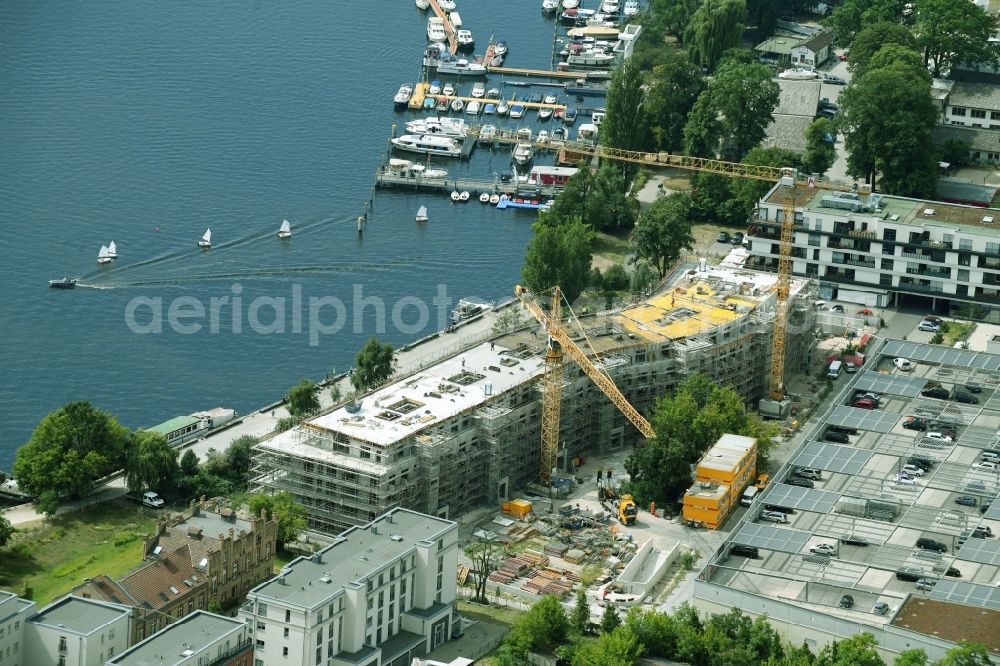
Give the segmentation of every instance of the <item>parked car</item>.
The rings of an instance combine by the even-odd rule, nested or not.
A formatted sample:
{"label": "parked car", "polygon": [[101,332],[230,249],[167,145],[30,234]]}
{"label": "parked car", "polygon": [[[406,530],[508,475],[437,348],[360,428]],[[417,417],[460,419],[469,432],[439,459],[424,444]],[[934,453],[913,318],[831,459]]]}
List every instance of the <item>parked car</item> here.
{"label": "parked car", "polygon": [[822,78],[823,82],[828,84],[835,85],[846,85],[846,81],[842,78],[828,73],[824,73]]}
{"label": "parked car", "polygon": [[727,232],[721,231],[718,235],[716,241],[720,243],[729,243],[731,238]]}
{"label": "parked car", "polygon": [[872,410],[876,409],[876,405],[872,400],[868,399],[860,399],[852,403],[852,406],[858,408],[863,409]]}
{"label": "parked car", "polygon": [[843,433],[849,435],[858,435],[859,433],[858,429],[849,427],[839,426],[829,426],[828,431],[838,432]]}
{"label": "parked car", "polygon": [[901,472],[894,475],[892,479],[896,484],[904,485],[913,486],[917,485],[915,478],[911,476]]}
{"label": "parked car", "polygon": [[976,507],[978,502],[977,498],[972,496],[965,495],[963,496],[959,496],[954,499],[955,503],[961,505],[971,507]]}
{"label": "parked car", "polygon": [[954,435],[946,432],[937,431],[934,431],[923,434],[925,438],[928,439],[947,442],[954,442]]}
{"label": "parked car", "polygon": [[992,530],[990,526],[983,525],[979,525],[974,528],[972,532],[971,536],[975,538],[987,538],[993,536]]}
{"label": "parked car", "polygon": [[819,544],[810,548],[810,552],[814,554],[829,556],[836,556],[836,547],[831,544],[823,544]]}
{"label": "parked car", "polygon": [[919,477],[925,475],[925,470],[915,465],[908,464],[903,466],[901,471],[914,477]]}
{"label": "parked car", "polygon": [[936,333],[940,332],[942,324],[925,319],[919,323],[917,327],[919,331],[927,332]]}
{"label": "parked car", "polygon": [[730,243],[735,246],[742,245],[744,238],[744,234],[740,232],[736,232],[738,233],[733,234],[730,240]]}
{"label": "parked car", "polygon": [[780,512],[786,514],[790,514],[795,513],[793,509],[779,505],[769,504],[764,504],[764,510]]}
{"label": "parked car", "polygon": [[849,50],[837,55],[839,61],[843,62],[847,62],[849,57]]}
{"label": "parked car", "polygon": [[921,578],[923,573],[923,570],[911,567],[904,567],[896,572],[896,579],[909,582],[915,582]]}
{"label": "parked car", "polygon": [[784,483],[790,485],[807,488],[814,488],[815,484],[811,480],[800,478],[791,477],[785,480]]}
{"label": "parked car", "polygon": [[954,567],[949,567],[944,573],[945,576],[957,578],[961,578],[962,576],[961,571]]}
{"label": "parked car", "polygon": [[923,591],[929,591],[933,590],[934,586],[936,585],[936,581],[932,579],[921,578],[917,581],[916,586],[917,589]]}
{"label": "parked car", "polygon": [[919,431],[923,431],[927,430],[928,423],[928,419],[924,417],[910,416],[904,420],[902,427],[905,429]]}
{"label": "parked car", "polygon": [[909,457],[907,460],[907,464],[915,465],[922,468],[925,472],[930,470],[934,463],[935,462],[927,458],[919,457]]}
{"label": "parked car", "polygon": [[984,451],[979,455],[982,461],[996,462],[1000,462],[1000,457],[993,453]]}
{"label": "parked car", "polygon": [[794,472],[795,476],[808,479],[817,480],[822,480],[822,474],[821,470],[813,468],[799,468]]}
{"label": "parked car", "polygon": [[840,539],[841,543],[847,545],[851,545],[865,547],[869,545],[867,540],[865,538],[855,535],[849,535],[851,536],[844,537]]}
{"label": "parked car", "polygon": [[991,502],[984,502],[980,508],[980,514],[984,514],[989,510],[991,506]]}
{"label": "parked car", "polygon": [[878,405],[879,407],[881,395],[870,391],[856,391],[854,395],[854,399],[855,401],[863,399],[867,399],[872,401],[877,409]]}
{"label": "parked car", "polygon": [[928,424],[930,430],[945,430],[953,432],[957,431],[957,424],[950,421],[938,419],[931,419]]}
{"label": "parked car", "polygon": [[926,550],[932,550],[937,552],[944,553],[948,551],[947,545],[942,542],[930,538],[922,537],[917,539],[915,547]]}
{"label": "parked car", "polygon": [[932,315],[925,315],[923,318],[924,321],[928,321],[939,325],[943,324],[944,320],[939,317]]}
{"label": "parked car", "polygon": [[979,398],[971,393],[963,391],[955,391],[953,398],[954,401],[965,404],[979,404]]}
{"label": "parked car", "polygon": [[786,515],[781,512],[762,510],[758,516],[760,520],[769,522],[782,523],[787,523],[788,521]]}
{"label": "parked car", "polygon": [[873,606],[872,613],[878,615],[885,615],[889,612],[889,607],[887,603],[881,601],[877,601]]}
{"label": "parked car", "polygon": [[921,395],[925,397],[947,400],[950,395],[948,390],[942,387],[933,387],[931,388],[925,388],[921,390]]}
{"label": "parked car", "polygon": [[845,372],[851,374],[857,372],[857,365],[852,361],[845,361],[844,364]]}
{"label": "parked car", "polygon": [[909,371],[913,369],[913,363],[909,360],[905,358],[901,357],[897,357],[893,359],[893,365],[898,369],[902,371]]}
{"label": "parked car", "polygon": [[986,470],[990,470],[994,471],[998,469],[998,463],[990,461],[985,462],[975,463],[971,467]]}
{"label": "parked car", "polygon": [[845,433],[834,431],[828,429],[824,434],[824,440],[827,441],[845,444],[851,443],[850,442],[849,436]]}
{"label": "parked car", "polygon": [[837,304],[830,307],[830,312],[839,313],[844,313],[845,311],[844,307],[841,305]]}
{"label": "parked car", "polygon": [[982,386],[975,382],[969,382],[965,383],[964,388],[969,392],[975,394],[979,394],[982,390]]}
{"label": "parked car", "polygon": [[755,559],[759,557],[759,552],[757,547],[740,544],[734,544],[730,549],[730,554]]}
{"label": "parked car", "polygon": [[848,594],[844,594],[841,598],[839,602],[839,608],[849,609],[854,606],[854,599],[852,595]]}

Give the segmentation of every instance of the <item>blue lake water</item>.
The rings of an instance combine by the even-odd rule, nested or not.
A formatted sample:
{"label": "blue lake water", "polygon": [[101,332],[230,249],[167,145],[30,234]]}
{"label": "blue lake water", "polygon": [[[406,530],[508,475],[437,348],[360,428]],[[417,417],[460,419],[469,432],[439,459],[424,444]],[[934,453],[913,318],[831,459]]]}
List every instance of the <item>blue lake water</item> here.
{"label": "blue lake water", "polygon": [[[427,18],[409,0],[379,1],[362,5],[314,0],[285,3],[129,0],[56,3],[15,0],[0,4],[0,209],[6,234],[0,361],[0,469],[9,469],[15,453],[41,417],[67,401],[84,398],[115,414],[128,427],[149,426],[179,414],[224,405],[245,412],[277,399],[301,377],[323,378],[332,368],[347,369],[363,341],[374,333],[398,346],[440,326],[435,310],[421,329],[416,305],[402,309],[404,331],[389,323],[378,332],[374,305],[355,318],[356,295],[381,298],[389,310],[405,296],[430,304],[442,284],[452,299],[473,295],[489,300],[508,297],[517,281],[533,215],[522,211],[499,211],[473,203],[454,206],[442,195],[378,192],[361,239],[354,224],[369,196],[375,170],[384,160],[391,125],[418,115],[393,112],[391,99],[401,82],[418,79]],[[508,66],[550,68],[554,24],[540,15],[540,0],[463,0],[458,9],[481,45],[494,33],[511,45]],[[319,298],[338,298],[347,308],[346,326],[310,344],[308,303]],[[509,153],[479,151],[469,163],[449,162],[434,165],[481,178],[509,170]],[[196,333],[177,332],[166,321],[171,305],[190,316],[179,323],[202,326]],[[121,257],[107,268],[96,265],[99,246],[114,239]],[[251,313],[249,305],[260,297],[284,300],[283,333],[268,303]],[[48,279],[80,275],[85,286],[69,291],[47,289]],[[294,225],[292,241],[279,242],[275,232],[285,217]],[[195,243],[208,226],[213,231],[213,249],[200,252]],[[299,331],[294,322],[293,294],[300,294],[304,312]],[[425,225],[414,224],[414,212],[425,203],[432,219]],[[162,333],[136,333],[154,328],[153,310],[163,314]],[[240,300],[241,331],[234,326],[232,299]],[[250,331],[253,313],[273,334]],[[330,324],[338,313],[329,305],[320,318]],[[126,321],[131,302],[136,324]],[[212,298],[218,301],[213,331]]]}

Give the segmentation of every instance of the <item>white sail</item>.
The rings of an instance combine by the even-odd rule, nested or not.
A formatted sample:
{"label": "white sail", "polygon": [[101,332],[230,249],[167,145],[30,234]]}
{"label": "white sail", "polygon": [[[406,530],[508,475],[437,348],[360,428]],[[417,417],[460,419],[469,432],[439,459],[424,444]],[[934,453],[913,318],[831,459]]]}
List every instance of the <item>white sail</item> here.
{"label": "white sail", "polygon": [[279,231],[279,232],[286,233],[290,233],[290,223],[286,220],[284,220],[281,225]]}
{"label": "white sail", "polygon": [[108,246],[102,245],[99,251],[99,259],[108,258],[110,257],[109,250]]}
{"label": "white sail", "polygon": [[416,221],[426,221],[428,218],[427,213],[427,209],[425,206],[421,206],[417,212],[416,217]]}
{"label": "white sail", "polygon": [[116,245],[114,241],[111,241],[108,247],[109,256],[113,257],[117,257],[117,252]]}
{"label": "white sail", "polygon": [[209,243],[211,242],[211,232],[210,228],[208,229],[207,229],[202,238],[202,241]]}

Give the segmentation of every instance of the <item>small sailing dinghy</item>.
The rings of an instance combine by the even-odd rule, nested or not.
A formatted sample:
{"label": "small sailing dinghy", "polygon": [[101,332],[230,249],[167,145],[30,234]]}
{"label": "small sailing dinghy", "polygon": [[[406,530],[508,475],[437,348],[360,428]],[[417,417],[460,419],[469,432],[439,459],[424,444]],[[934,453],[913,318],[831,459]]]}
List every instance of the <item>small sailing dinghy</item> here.
{"label": "small sailing dinghy", "polygon": [[198,246],[202,248],[211,248],[211,231],[209,227],[198,242]]}
{"label": "small sailing dinghy", "polygon": [[421,206],[418,210],[415,217],[416,222],[425,222],[428,220],[427,209],[425,206]]}
{"label": "small sailing dinghy", "polygon": [[480,194],[479,199],[480,202],[485,204],[489,202],[490,196],[489,192],[484,192]]}
{"label": "small sailing dinghy", "polygon": [[453,202],[458,202],[460,199],[460,193],[456,190],[451,192],[450,197]]}
{"label": "small sailing dinghy", "polygon": [[460,194],[460,201],[465,202],[469,201],[471,194],[467,191],[462,191]]}
{"label": "small sailing dinghy", "polygon": [[104,264],[111,263],[112,259],[109,255],[109,249],[106,245],[102,245],[99,251],[98,264]]}
{"label": "small sailing dinghy", "polygon": [[111,241],[108,247],[108,256],[112,259],[117,259],[118,255],[115,242]]}
{"label": "small sailing dinghy", "polygon": [[286,220],[283,220],[278,232],[278,238],[283,239],[287,239],[291,237],[290,223]]}

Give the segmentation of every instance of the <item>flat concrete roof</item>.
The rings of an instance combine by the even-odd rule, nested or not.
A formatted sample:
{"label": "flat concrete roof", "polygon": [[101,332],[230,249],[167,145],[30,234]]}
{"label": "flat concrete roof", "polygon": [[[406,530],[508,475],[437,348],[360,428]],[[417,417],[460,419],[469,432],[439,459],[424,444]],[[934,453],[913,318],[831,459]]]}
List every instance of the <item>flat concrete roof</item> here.
{"label": "flat concrete roof", "polygon": [[310,557],[299,557],[288,564],[281,574],[251,590],[250,595],[265,600],[269,598],[304,608],[312,608],[324,604],[341,592],[346,584],[362,583],[370,576],[414,549],[416,544],[423,541],[435,541],[457,527],[457,523],[402,508],[397,508],[384,514],[366,525],[353,527],[341,533],[332,544]]}
{"label": "flat concrete roof", "polygon": [[[184,655],[185,650],[190,650],[195,654],[206,648],[220,643],[224,644],[228,634],[239,632],[245,625],[243,621],[199,610],[168,626],[107,662],[116,666],[169,666],[185,663],[192,655]],[[238,641],[232,640],[231,649],[237,646]]]}
{"label": "flat concrete roof", "polygon": [[44,608],[27,621],[37,624],[44,625],[82,635],[88,635],[106,625],[131,613],[131,609],[124,606],[101,601],[73,596],[68,596],[55,602]]}

